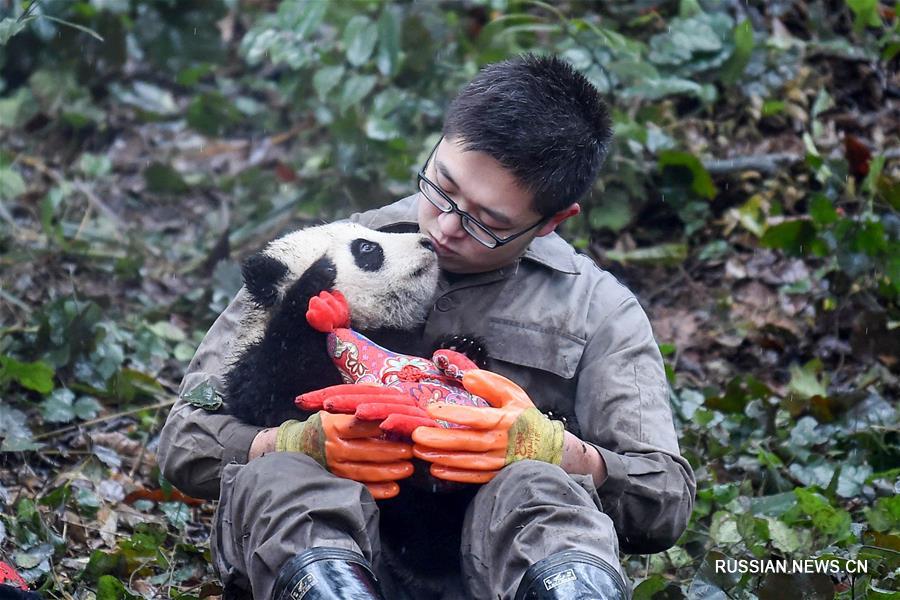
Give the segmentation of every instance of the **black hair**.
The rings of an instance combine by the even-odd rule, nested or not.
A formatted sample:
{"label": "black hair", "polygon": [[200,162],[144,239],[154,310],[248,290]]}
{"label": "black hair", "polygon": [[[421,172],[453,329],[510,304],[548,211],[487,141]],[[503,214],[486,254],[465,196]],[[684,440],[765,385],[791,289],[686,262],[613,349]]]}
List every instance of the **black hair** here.
{"label": "black hair", "polygon": [[510,171],[519,183],[533,195],[535,210],[547,218],[581,198],[591,187],[605,158],[612,136],[612,127],[608,109],[596,88],[567,62],[557,57],[525,54],[516,58],[488,65],[466,86],[452,102],[445,117],[442,134],[447,138],[461,142],[464,150],[485,152]]}

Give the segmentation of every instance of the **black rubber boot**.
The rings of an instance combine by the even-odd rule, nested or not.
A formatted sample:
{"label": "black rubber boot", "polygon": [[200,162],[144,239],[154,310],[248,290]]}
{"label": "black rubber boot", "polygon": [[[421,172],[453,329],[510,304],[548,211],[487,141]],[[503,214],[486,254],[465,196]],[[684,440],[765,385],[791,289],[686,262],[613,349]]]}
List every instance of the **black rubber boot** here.
{"label": "black rubber boot", "polygon": [[276,579],[271,600],[384,600],[371,567],[362,555],[346,549],[321,547],[311,549],[293,558],[282,567]]}
{"label": "black rubber boot", "polygon": [[532,565],[525,573],[515,596],[515,600],[628,600],[629,596],[625,583],[615,568],[595,556],[579,551],[565,551],[550,556]]}

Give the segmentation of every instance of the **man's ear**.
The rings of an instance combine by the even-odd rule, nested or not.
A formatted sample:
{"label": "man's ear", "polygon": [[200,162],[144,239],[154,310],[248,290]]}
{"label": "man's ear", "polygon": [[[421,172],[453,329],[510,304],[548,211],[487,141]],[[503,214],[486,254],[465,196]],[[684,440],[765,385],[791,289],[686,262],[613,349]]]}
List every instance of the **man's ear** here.
{"label": "man's ear", "polygon": [[536,237],[546,236],[552,232],[564,221],[579,214],[581,211],[581,206],[577,203],[572,203],[571,205],[559,211],[549,218],[549,220],[542,226],[539,229]]}

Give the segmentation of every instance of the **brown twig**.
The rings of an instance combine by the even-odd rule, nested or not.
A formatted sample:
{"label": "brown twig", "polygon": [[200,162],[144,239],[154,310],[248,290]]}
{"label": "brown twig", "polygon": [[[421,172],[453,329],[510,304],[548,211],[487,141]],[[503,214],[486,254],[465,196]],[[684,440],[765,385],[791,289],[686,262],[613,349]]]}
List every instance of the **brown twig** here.
{"label": "brown twig", "polygon": [[[76,190],[86,197],[89,203],[99,212],[115,224],[114,234],[119,241],[123,241],[125,238],[123,232],[125,225],[118,215],[113,211],[87,186],[81,181],[74,180],[69,182]],[[64,176],[58,171],[50,167],[38,158],[19,154],[16,159],[30,166],[51,178],[54,182],[61,185],[67,182]]]}
{"label": "brown twig", "polygon": [[169,400],[152,405],[140,407],[123,411],[89,420],[73,425],[41,434],[32,438],[36,441],[51,438],[76,429],[112,420],[119,417],[125,416],[147,410],[159,409],[172,406],[177,400]]}

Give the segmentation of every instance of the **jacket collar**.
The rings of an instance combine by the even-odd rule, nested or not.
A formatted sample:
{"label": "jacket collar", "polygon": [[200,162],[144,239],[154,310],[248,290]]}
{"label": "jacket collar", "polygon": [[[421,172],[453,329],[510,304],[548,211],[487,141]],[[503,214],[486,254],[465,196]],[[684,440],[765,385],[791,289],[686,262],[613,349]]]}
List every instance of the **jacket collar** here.
{"label": "jacket collar", "polygon": [[[521,259],[536,263],[556,271],[567,274],[576,274],[580,272],[575,262],[575,249],[554,232],[546,236],[534,238]],[[351,217],[351,221],[357,221],[371,228],[390,231],[418,231],[417,214],[417,193],[387,206]]]}

